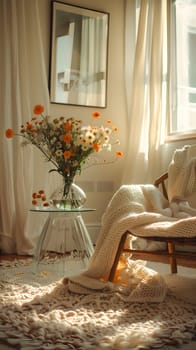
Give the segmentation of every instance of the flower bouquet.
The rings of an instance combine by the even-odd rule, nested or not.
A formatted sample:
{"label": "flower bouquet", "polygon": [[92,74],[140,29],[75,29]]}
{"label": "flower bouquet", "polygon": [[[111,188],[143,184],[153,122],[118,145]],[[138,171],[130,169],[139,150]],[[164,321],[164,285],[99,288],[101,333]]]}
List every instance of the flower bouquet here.
{"label": "flower bouquet", "polygon": [[[114,143],[119,143],[117,139],[112,145],[110,139],[112,134],[118,131],[116,127],[111,127],[112,122],[109,120],[106,121],[106,126],[96,126],[92,125],[84,126],[81,120],[77,120],[72,117],[68,118],[62,116],[58,118],[51,119],[50,117],[43,114],[45,108],[41,105],[36,105],[34,108],[34,117],[24,125],[21,126],[19,133],[15,133],[12,129],[6,129],[6,137],[11,138],[15,136],[22,136],[24,145],[31,144],[38,148],[42,153],[47,161],[51,162],[53,166],[49,172],[57,171],[64,179],[64,186],[62,195],[65,199],[67,197],[76,175],[81,173],[82,168],[85,164],[87,165],[92,155],[104,150],[111,150]],[[113,161],[119,157],[123,156],[122,152],[116,150]],[[95,112],[91,115],[96,120],[101,117],[99,112]]]}

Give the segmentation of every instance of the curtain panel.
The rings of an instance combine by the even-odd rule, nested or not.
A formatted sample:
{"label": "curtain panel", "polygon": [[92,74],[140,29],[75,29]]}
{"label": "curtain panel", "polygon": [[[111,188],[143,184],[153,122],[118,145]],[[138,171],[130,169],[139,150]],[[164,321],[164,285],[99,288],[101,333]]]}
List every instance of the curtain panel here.
{"label": "curtain panel", "polygon": [[123,183],[146,183],[151,182],[164,171],[162,163],[167,146],[164,142],[166,122],[167,103],[169,85],[167,79],[168,67],[169,63],[168,58],[168,39],[167,32],[169,23],[168,18],[170,8],[168,0],[141,0],[138,7],[138,1],[134,0],[125,0],[125,75],[126,97],[126,105],[128,118],[127,123],[127,160],[124,171]]}
{"label": "curtain panel", "polygon": [[[0,59],[1,93],[0,92],[1,115],[0,122],[1,138],[0,156],[1,160],[0,189],[0,248],[1,252],[23,254],[31,254],[34,248],[33,235],[28,228],[32,219],[29,213],[29,208],[31,201],[31,195],[35,178],[37,160],[31,147],[21,148],[21,141],[17,136],[11,141],[5,138],[5,129],[10,128],[19,131],[21,125],[32,118],[33,105],[40,103],[44,105],[47,112],[49,106],[48,85],[46,54],[43,49],[48,46],[43,41],[43,26],[48,24],[44,21],[43,14],[47,6],[46,1],[32,0],[0,0],[0,38],[1,42]],[[49,17],[49,10],[47,14]]]}

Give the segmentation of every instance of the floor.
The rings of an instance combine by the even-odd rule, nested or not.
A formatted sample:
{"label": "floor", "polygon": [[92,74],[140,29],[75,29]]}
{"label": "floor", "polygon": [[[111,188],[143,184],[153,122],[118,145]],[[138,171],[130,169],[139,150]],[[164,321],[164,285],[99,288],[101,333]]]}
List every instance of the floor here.
{"label": "floor", "polygon": [[[179,296],[183,296],[187,300],[189,300],[195,304],[196,304],[196,269],[184,267],[179,266],[178,269],[178,273],[179,274],[175,275],[175,280],[177,279],[178,281],[178,276],[182,281],[184,278],[184,283],[179,283],[177,288],[176,286],[173,282],[173,277],[170,273],[170,269],[168,265],[167,264],[155,263],[149,263],[146,265],[155,270],[156,270],[160,273],[166,276],[166,280],[167,280],[169,286],[173,289],[175,289],[175,291]],[[188,344],[185,344],[179,348],[175,348],[170,346],[161,348],[161,350],[171,350],[175,349],[182,350],[196,350],[196,340]]]}
{"label": "floor", "polygon": [[[167,281],[169,286],[174,289],[176,293],[190,301],[195,303],[196,305],[196,269],[181,267],[178,268],[178,274],[174,276],[170,274],[170,270],[168,265],[167,264],[155,263],[147,263],[147,266],[155,270],[164,275]],[[188,344],[184,344],[184,345],[177,348],[169,346],[165,346],[159,350],[196,350],[196,340]],[[1,344],[0,345],[0,350],[12,350],[17,348]],[[174,281],[174,277],[175,279],[175,284]]]}

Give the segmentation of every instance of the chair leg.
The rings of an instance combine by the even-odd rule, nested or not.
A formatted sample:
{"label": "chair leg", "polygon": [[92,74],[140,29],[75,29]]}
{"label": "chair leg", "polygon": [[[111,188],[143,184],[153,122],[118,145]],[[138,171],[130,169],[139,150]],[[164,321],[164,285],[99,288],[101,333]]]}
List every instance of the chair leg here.
{"label": "chair leg", "polygon": [[118,247],[114,261],[110,272],[108,280],[112,282],[114,278],[114,277],[117,267],[121,254],[123,250],[124,245],[128,234],[128,232],[125,232],[122,236]]}
{"label": "chair leg", "polygon": [[169,255],[169,259],[170,263],[171,273],[177,273],[177,263],[175,253],[175,246],[173,242],[167,242],[167,246]]}

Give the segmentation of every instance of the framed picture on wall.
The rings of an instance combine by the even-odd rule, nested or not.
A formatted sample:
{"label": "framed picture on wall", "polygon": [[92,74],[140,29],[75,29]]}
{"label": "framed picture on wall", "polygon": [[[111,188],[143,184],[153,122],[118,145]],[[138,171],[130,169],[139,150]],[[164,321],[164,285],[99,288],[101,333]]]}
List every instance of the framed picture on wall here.
{"label": "framed picture on wall", "polygon": [[50,71],[50,99],[52,103],[66,104],[97,107],[105,108],[107,98],[107,72],[108,50],[109,14],[104,12],[97,11],[81,7],[53,1],[52,6],[51,46]]}

